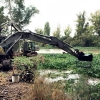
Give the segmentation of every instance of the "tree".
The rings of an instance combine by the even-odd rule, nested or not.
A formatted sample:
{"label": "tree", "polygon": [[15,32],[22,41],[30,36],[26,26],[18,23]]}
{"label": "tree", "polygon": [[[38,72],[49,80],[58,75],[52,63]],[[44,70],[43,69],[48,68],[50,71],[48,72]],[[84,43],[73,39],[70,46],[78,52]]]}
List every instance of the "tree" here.
{"label": "tree", "polygon": [[[31,17],[35,15],[34,14],[38,13],[40,12],[36,9],[37,8],[33,6],[25,7],[24,0],[4,0],[6,1],[6,5],[10,5],[6,8],[8,9],[10,13],[11,19],[12,20],[16,23],[18,24],[18,26],[22,28],[30,23]],[[13,5],[14,6],[11,5],[12,3]]]}
{"label": "tree", "polygon": [[39,12],[36,8],[32,6],[28,7],[25,7],[24,2],[24,0],[15,0],[15,4],[16,6],[12,9],[12,13],[13,17],[12,19],[17,23],[18,23],[20,27],[23,27],[29,24],[30,22],[31,17],[35,14]]}
{"label": "tree", "polygon": [[76,34],[73,38],[73,41],[71,43],[72,45],[77,46],[90,46],[92,44],[93,40],[92,40],[90,32],[92,31],[92,27],[89,26],[89,22],[86,22],[85,14],[85,10],[84,12],[77,15],[77,19],[76,23],[77,21],[76,28]]}
{"label": "tree", "polygon": [[92,24],[94,31],[94,33],[97,33],[100,37],[100,10],[98,10],[94,13],[91,13],[91,18],[89,18],[89,19]]}
{"label": "tree", "polygon": [[78,35],[82,35],[82,32],[83,34],[86,30],[88,23],[88,21],[86,24],[85,12],[84,10],[84,12],[77,15],[77,18],[76,23],[77,21],[76,28],[76,34]]}
{"label": "tree", "polygon": [[60,27],[57,27],[56,31],[53,32],[53,36],[59,38],[60,38]]}
{"label": "tree", "polygon": [[37,28],[36,30],[35,28],[35,32],[39,34],[43,34],[45,32],[41,29]]}
{"label": "tree", "polygon": [[49,22],[46,22],[44,26],[44,35],[50,36],[50,27]]}
{"label": "tree", "polygon": [[8,16],[5,16],[4,13],[4,7],[2,7],[4,6],[0,7],[0,26],[3,22],[4,24],[8,19],[9,21]]}
{"label": "tree", "polygon": [[64,31],[64,35],[69,37],[72,31],[70,26],[68,25],[66,29]]}
{"label": "tree", "polygon": [[[4,13],[4,7],[2,7],[4,6],[0,7],[0,25],[1,25],[7,21],[8,20],[9,20],[8,16],[5,16]],[[1,33],[1,29],[0,31],[0,35],[5,34],[7,34],[7,30],[6,32],[7,28],[4,28]]]}
{"label": "tree", "polygon": [[70,42],[72,39],[72,37],[70,35],[72,31],[70,26],[68,25],[64,31],[64,36],[61,37],[60,40],[66,43],[70,44]]}
{"label": "tree", "polygon": [[5,4],[6,12],[8,11],[8,15],[10,20],[12,19],[12,11],[11,13],[12,9],[12,6],[13,8],[12,3],[14,0],[0,0],[1,3]]}

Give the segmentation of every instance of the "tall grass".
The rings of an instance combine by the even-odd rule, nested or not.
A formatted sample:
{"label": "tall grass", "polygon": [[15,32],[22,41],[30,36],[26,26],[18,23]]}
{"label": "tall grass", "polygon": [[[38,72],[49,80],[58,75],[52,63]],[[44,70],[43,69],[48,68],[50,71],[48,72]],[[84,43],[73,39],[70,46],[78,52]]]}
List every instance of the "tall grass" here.
{"label": "tall grass", "polygon": [[30,91],[28,91],[28,92],[25,96],[24,94],[23,100],[73,100],[67,96],[63,90],[63,88],[57,88],[57,84],[53,83],[55,84],[49,83],[48,85],[45,80],[43,79],[45,78],[36,78],[35,83],[33,86],[32,85]]}

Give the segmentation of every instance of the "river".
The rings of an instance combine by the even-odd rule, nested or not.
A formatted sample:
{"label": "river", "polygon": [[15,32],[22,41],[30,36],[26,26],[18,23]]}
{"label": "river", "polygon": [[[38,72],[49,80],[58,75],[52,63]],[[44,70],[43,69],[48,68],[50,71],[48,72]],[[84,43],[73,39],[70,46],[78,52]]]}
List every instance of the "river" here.
{"label": "river", "polygon": [[[48,76],[52,75],[50,76],[57,76],[54,78],[47,77],[43,78],[45,79],[45,82],[49,83],[56,82],[62,80],[60,81],[73,79],[76,80],[77,80],[82,76],[78,74],[71,74],[72,70],[68,71],[69,70],[62,71],[56,70],[52,70],[48,69],[50,70],[38,70],[38,71],[40,74],[40,76],[44,76],[42,77],[46,76],[50,75]],[[96,78],[91,78],[93,77],[89,78],[88,79],[88,83],[92,85],[96,85],[96,84],[100,83],[100,79]],[[63,76],[64,74],[64,78]],[[85,80],[85,77],[84,78]]]}
{"label": "river", "polygon": [[62,50],[63,49],[39,49],[41,50],[37,51],[37,53],[46,53],[44,54],[49,53],[61,54],[66,51]]}
{"label": "river", "polygon": [[[39,54],[43,53],[48,54],[52,53],[57,54],[61,54],[65,52],[67,52],[61,49],[40,49],[40,50],[36,52]],[[100,50],[81,50],[85,53],[89,53],[96,54],[100,53]]]}
{"label": "river", "polygon": [[[62,76],[57,77],[53,79],[51,78],[45,78],[48,82],[52,82],[60,80],[66,80],[71,79],[75,79],[79,78],[78,74],[71,74],[69,72],[71,71],[66,71],[68,72],[64,71],[66,72],[60,71],[64,73],[68,73],[69,73],[68,75],[68,77],[67,78],[63,78]],[[63,52],[67,52],[61,49],[40,49],[40,50],[36,52],[39,54],[43,53],[41,54],[45,53],[43,54],[53,54],[51,53],[58,54],[62,54]],[[88,79],[88,82],[92,85],[100,83],[100,80],[96,78],[90,78],[92,79]],[[59,72],[56,71],[55,73],[55,71],[51,70],[43,70],[45,71],[40,71],[41,76],[42,74],[53,73],[54,72],[55,74]]]}

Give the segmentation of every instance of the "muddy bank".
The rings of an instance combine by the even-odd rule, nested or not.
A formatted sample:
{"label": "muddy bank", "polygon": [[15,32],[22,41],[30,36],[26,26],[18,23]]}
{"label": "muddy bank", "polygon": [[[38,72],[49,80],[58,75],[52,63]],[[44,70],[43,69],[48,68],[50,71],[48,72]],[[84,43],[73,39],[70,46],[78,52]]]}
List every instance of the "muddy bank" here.
{"label": "muddy bank", "polygon": [[6,72],[8,73],[0,72],[0,100],[25,100],[23,99],[25,95],[26,94],[27,94],[30,89],[32,84],[27,83],[23,82],[15,83],[9,81],[10,76],[11,78],[11,73],[13,72]]}

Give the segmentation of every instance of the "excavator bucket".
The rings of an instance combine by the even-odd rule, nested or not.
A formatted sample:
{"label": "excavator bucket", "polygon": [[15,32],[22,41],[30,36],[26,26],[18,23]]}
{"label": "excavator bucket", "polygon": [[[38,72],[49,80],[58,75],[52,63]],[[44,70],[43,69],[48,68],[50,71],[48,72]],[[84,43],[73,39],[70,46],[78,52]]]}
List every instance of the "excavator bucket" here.
{"label": "excavator bucket", "polygon": [[76,61],[76,66],[78,67],[87,68],[91,68],[92,66],[93,55],[91,54],[86,54],[82,52],[79,52],[78,59],[77,63]]}
{"label": "excavator bucket", "polygon": [[82,55],[80,54],[78,58],[78,60],[83,61],[92,61],[93,59],[93,55],[91,54],[86,54]]}

